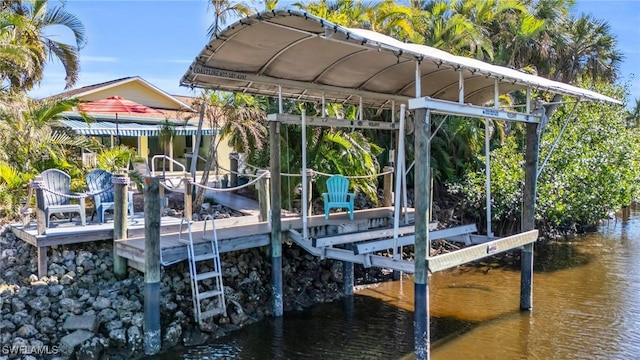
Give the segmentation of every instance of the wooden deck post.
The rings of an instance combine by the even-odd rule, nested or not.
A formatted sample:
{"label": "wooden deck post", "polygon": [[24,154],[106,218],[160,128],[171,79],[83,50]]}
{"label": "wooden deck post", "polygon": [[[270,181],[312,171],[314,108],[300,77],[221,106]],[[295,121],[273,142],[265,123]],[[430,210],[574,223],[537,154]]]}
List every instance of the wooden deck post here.
{"label": "wooden deck post", "polygon": [[271,121],[269,125],[270,147],[271,197],[271,238],[272,276],[273,316],[278,317],[283,316],[282,252],[281,213],[281,175],[280,152],[280,122],[276,121]]}
{"label": "wooden deck post", "polygon": [[238,153],[233,152],[229,154],[230,162],[230,169],[231,171],[229,181],[229,187],[236,187],[238,184]]}
{"label": "wooden deck post", "polygon": [[160,210],[160,186],[158,177],[145,177],[145,184],[144,200],[145,232],[145,264],[144,317],[144,354],[151,355],[158,353],[161,347],[160,314],[160,281],[161,277],[160,258],[160,221],[161,217]]}
{"label": "wooden deck post", "polygon": [[383,207],[391,207],[393,198],[392,188],[393,184],[393,178],[394,168],[390,166],[386,166],[383,168],[383,172],[388,174],[383,175]]}
{"label": "wooden deck post", "polygon": [[190,222],[193,218],[193,196],[192,192],[193,190],[193,186],[190,181],[192,179],[185,173],[184,180],[185,187],[184,190],[184,212],[183,216]]}
{"label": "wooden deck post", "polygon": [[258,190],[258,196],[260,212],[259,217],[259,221],[268,221],[268,214],[270,209],[269,182],[270,174],[265,170],[258,170],[257,175],[260,176],[265,175],[257,181],[256,186]]}
{"label": "wooden deck post", "polygon": [[128,195],[128,186],[130,181],[128,175],[121,173],[116,173],[111,177],[114,188],[114,220],[113,251],[114,273],[117,278],[122,279],[127,275],[127,259],[117,255],[116,246],[116,240],[125,239],[127,235]]}
{"label": "wooden deck post", "polygon": [[[44,186],[42,177],[38,175],[34,179],[31,184],[32,188],[35,190],[36,198],[36,217],[37,235],[42,235],[46,234],[46,218],[44,206],[44,193],[43,186]],[[47,275],[47,264],[48,260],[47,255],[48,247],[37,247],[38,261],[38,277],[43,277]]]}
{"label": "wooden deck post", "polygon": [[430,188],[430,138],[431,134],[430,123],[430,112],[426,109],[415,109],[415,173],[414,192],[423,196],[416,196],[415,203],[415,244],[414,249],[415,255],[414,294],[414,343],[415,359],[421,360],[430,359],[429,299],[428,273],[429,265],[428,259],[430,247],[428,214],[429,210]]}
{"label": "wooden deck post", "polygon": [[[525,169],[525,178],[523,194],[522,232],[535,229],[535,208],[536,196],[537,170],[539,151],[538,123],[526,123],[526,130]],[[520,309],[527,311],[532,310],[532,294],[533,262],[533,243],[524,245],[521,254],[521,276],[520,299]]]}

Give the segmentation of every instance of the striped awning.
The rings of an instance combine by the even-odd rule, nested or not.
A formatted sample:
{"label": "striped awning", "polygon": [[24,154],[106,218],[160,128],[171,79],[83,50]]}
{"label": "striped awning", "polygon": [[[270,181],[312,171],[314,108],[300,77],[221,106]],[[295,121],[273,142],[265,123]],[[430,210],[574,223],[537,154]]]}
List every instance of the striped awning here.
{"label": "striped awning", "polygon": [[[69,128],[77,134],[95,136],[107,136],[111,135],[115,136],[132,137],[146,136],[157,137],[163,125],[153,124],[125,123],[121,122],[117,123],[117,126],[115,122],[100,121],[88,123],[80,120],[65,119],[59,121],[60,125]],[[176,135],[196,135],[197,131],[197,127],[188,125],[180,125],[172,127]],[[214,134],[214,129],[206,128],[202,128],[202,135],[210,135]]]}

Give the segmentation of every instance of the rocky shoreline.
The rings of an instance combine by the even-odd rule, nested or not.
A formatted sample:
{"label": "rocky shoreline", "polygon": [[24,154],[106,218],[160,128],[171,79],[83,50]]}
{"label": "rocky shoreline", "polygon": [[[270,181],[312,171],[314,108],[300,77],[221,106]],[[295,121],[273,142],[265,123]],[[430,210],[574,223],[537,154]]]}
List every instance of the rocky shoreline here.
{"label": "rocky shoreline", "polygon": [[[105,241],[52,247],[49,252],[47,277],[38,278],[36,248],[16,238],[6,225],[0,229],[0,310],[0,359],[135,359],[143,356],[144,274],[130,267],[125,280],[118,280],[113,273],[112,241]],[[189,270],[187,261],[162,268],[161,289],[161,308],[162,350],[199,345],[271,316],[271,262],[268,246],[222,254],[221,257],[227,316],[210,319],[201,327],[194,321]],[[343,296],[343,262],[313,257],[294,243],[283,242],[283,286],[285,311],[299,311],[314,304],[333,301]],[[392,272],[383,269],[355,266],[355,285],[364,285],[393,279]],[[206,206],[198,217],[202,218],[204,213],[215,214],[216,219],[242,215],[219,205]],[[167,215],[180,216],[182,209],[182,199],[170,197]],[[366,208],[374,206],[369,200],[359,194],[356,199],[356,208]],[[412,247],[405,247],[405,258],[412,259]],[[142,211],[141,199],[135,199],[137,211]],[[321,204],[314,204],[317,212],[323,213]],[[446,249],[442,246],[432,250],[434,254]]]}
{"label": "rocky shoreline", "polygon": [[[36,248],[18,239],[4,225],[0,232],[0,314],[0,359],[129,359],[143,356],[144,275],[131,267],[125,280],[118,280],[113,273],[112,242],[108,241],[53,247],[49,250],[48,272],[46,277],[38,278]],[[264,247],[222,254],[223,279],[227,306],[227,315],[210,321],[204,326],[198,326],[193,319],[189,270],[187,261],[163,268],[161,283],[161,307],[162,349],[166,350],[202,344],[213,338],[218,338],[271,315],[271,267],[268,247]],[[343,265],[340,261],[322,260],[310,255],[293,243],[284,242],[283,247],[283,286],[285,311],[301,310],[316,303],[333,301],[343,296],[342,285]],[[379,269],[364,269],[356,267],[355,277],[359,283],[376,282],[391,278]],[[220,218],[234,215],[215,206]]]}

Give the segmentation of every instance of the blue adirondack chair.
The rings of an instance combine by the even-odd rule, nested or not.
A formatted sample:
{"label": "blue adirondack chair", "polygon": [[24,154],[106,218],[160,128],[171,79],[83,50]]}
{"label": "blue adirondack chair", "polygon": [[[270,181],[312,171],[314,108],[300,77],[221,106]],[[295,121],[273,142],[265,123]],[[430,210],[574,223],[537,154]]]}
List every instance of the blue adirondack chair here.
{"label": "blue adirondack chair", "polygon": [[[79,213],[81,218],[82,225],[86,225],[86,217],[84,203],[84,199],[80,199],[79,203],[70,204],[70,198],[65,196],[60,195],[44,190],[42,192],[45,217],[45,226],[48,228],[50,224],[50,216],[55,213]],[[70,190],[71,179],[69,175],[62,171],[57,169],[49,169],[44,171],[40,174],[45,188],[57,192],[55,193],[73,195]]]}
{"label": "blue adirondack chair", "polygon": [[[93,194],[94,204],[94,214],[98,214],[98,223],[103,223],[105,211],[114,209],[114,189],[112,183],[112,174],[108,171],[101,169],[95,169],[86,174],[86,180],[89,191],[89,194]],[[133,216],[134,212],[133,207],[133,192],[128,192],[128,211],[130,216]],[[110,190],[103,191],[108,188]]]}
{"label": "blue adirondack chair", "polygon": [[343,208],[349,210],[350,219],[353,220],[354,214],[354,201],[355,197],[354,193],[348,193],[349,185],[349,180],[345,177],[341,175],[334,175],[329,178],[326,183],[327,187],[327,192],[322,194],[324,201],[325,215],[325,219],[329,219],[329,210],[332,208]]}

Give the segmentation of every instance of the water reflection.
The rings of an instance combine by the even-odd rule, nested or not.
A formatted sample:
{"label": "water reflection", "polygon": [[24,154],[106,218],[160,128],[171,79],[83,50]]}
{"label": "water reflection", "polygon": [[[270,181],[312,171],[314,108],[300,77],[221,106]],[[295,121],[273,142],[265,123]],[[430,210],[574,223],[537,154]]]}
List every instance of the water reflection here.
{"label": "water reflection", "polygon": [[[533,312],[519,312],[519,272],[511,268],[466,268],[434,274],[430,279],[430,297],[432,348],[432,359],[634,359],[640,351],[640,271],[640,214],[633,208],[627,221],[613,220],[603,226],[599,232],[566,242],[560,242],[536,249]],[[166,355],[165,359],[387,359],[410,358],[413,351],[413,279],[405,276],[402,281],[386,283],[357,291],[357,295],[342,302],[320,305],[301,313],[286,313],[283,319],[268,319],[205,346]]]}

